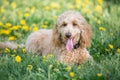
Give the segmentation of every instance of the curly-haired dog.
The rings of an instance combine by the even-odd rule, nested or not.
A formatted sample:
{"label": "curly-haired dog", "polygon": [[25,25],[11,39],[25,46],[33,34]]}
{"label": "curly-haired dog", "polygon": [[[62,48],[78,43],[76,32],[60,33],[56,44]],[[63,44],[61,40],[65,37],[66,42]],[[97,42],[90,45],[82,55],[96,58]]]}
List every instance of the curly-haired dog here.
{"label": "curly-haired dog", "polygon": [[57,20],[55,28],[53,30],[49,30],[43,29],[33,33],[28,37],[26,44],[26,49],[31,52],[34,53],[38,53],[44,55],[46,55],[50,53],[54,54],[55,56],[60,62],[68,64],[72,64],[76,63],[80,64],[83,63],[88,60],[88,59],[92,57],[89,54],[89,53],[86,48],[90,46],[91,33],[91,29],[89,25],[90,24],[87,24],[86,20],[82,17],[80,13],[73,11],[67,11],[59,16]]}

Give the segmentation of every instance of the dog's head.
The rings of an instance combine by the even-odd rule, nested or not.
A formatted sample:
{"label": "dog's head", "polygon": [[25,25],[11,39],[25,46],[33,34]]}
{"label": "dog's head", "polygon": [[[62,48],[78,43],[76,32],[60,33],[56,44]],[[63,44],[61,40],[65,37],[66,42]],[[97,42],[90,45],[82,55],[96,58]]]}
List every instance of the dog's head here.
{"label": "dog's head", "polygon": [[58,17],[56,25],[53,32],[53,41],[57,47],[58,46],[59,46],[63,44],[65,45],[67,50],[71,50],[75,48],[82,47],[80,48],[85,48],[89,46],[90,46],[91,30],[90,26],[88,25],[90,24],[87,24],[86,20],[82,17],[80,13],[72,11],[68,11],[62,14]]}

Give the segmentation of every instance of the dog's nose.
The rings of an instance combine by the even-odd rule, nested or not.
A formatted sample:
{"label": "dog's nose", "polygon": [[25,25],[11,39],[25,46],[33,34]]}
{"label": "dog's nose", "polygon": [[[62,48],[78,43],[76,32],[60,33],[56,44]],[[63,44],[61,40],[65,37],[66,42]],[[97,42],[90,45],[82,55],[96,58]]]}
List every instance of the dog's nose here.
{"label": "dog's nose", "polygon": [[71,33],[69,31],[67,34],[66,32],[66,37],[69,38],[71,37]]}

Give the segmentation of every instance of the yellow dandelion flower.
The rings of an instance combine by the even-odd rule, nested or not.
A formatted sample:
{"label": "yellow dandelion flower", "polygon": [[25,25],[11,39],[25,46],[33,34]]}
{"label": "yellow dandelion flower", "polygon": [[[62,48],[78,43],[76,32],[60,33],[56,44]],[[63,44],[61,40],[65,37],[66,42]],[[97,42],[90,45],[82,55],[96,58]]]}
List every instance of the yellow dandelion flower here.
{"label": "yellow dandelion flower", "polygon": [[103,2],[103,0],[97,0],[98,3],[102,4]]}
{"label": "yellow dandelion flower", "polygon": [[10,49],[9,48],[5,48],[4,52],[9,53],[10,51]]}
{"label": "yellow dandelion flower", "polygon": [[74,72],[70,72],[69,75],[70,77],[74,77],[75,75],[75,73]]}
{"label": "yellow dandelion flower", "polygon": [[119,49],[118,47],[117,52],[120,53],[120,48]]}
{"label": "yellow dandelion flower", "polygon": [[8,38],[9,41],[13,41],[17,38],[15,36],[11,36]]}
{"label": "yellow dandelion flower", "polygon": [[47,25],[42,25],[41,27],[45,29],[47,28]]}
{"label": "yellow dandelion flower", "polygon": [[68,65],[65,69],[66,71],[70,71],[71,69],[70,65],[69,67]]}
{"label": "yellow dandelion flower", "polygon": [[96,23],[101,24],[101,21],[99,20],[96,21],[98,22]]}
{"label": "yellow dandelion flower", "polygon": [[60,5],[57,3],[52,2],[50,5],[50,8],[53,9],[53,8],[58,9],[60,8]]}
{"label": "yellow dandelion flower", "polygon": [[29,27],[25,25],[25,26],[22,27],[23,30],[28,31],[29,29]]}
{"label": "yellow dandelion flower", "polygon": [[10,23],[6,23],[4,27],[4,28],[8,28],[12,26],[12,24]]}
{"label": "yellow dandelion flower", "polygon": [[30,71],[34,68],[33,67],[32,65],[28,65],[27,68],[28,71]]}
{"label": "yellow dandelion flower", "polygon": [[23,48],[22,51],[24,54],[26,52],[26,48]]}
{"label": "yellow dandelion flower", "polygon": [[22,20],[21,19],[20,24],[25,25],[26,23],[26,21],[25,20]]}
{"label": "yellow dandelion flower", "polygon": [[103,27],[99,27],[100,32],[101,31],[105,31],[106,29]]}
{"label": "yellow dandelion flower", "polygon": [[98,12],[102,13],[102,6],[98,5],[97,6],[96,5],[94,9],[97,13]]}
{"label": "yellow dandelion flower", "polygon": [[9,30],[0,30],[0,34],[7,35],[11,33],[11,31]]}
{"label": "yellow dandelion flower", "polygon": [[16,56],[15,59],[15,61],[19,63],[20,61],[21,63],[21,57],[20,56]]}
{"label": "yellow dandelion flower", "polygon": [[113,45],[111,44],[108,45],[110,49],[113,49]]}
{"label": "yellow dandelion flower", "polygon": [[45,62],[46,60],[46,56],[44,55],[43,54],[42,58]]}
{"label": "yellow dandelion flower", "polygon": [[33,33],[34,32],[38,30],[38,27],[36,25],[33,29]]}
{"label": "yellow dandelion flower", "polygon": [[50,7],[49,6],[45,6],[44,9],[45,10],[50,10]]}
{"label": "yellow dandelion flower", "polygon": [[100,77],[102,76],[102,73],[97,73],[97,76]]}
{"label": "yellow dandelion flower", "polygon": [[9,29],[11,30],[17,30],[21,27],[19,26],[13,26],[13,27]]}
{"label": "yellow dandelion flower", "polygon": [[24,13],[24,17],[29,17],[30,14],[28,13]]}
{"label": "yellow dandelion flower", "polygon": [[55,55],[52,54],[48,54],[49,57],[53,57]]}
{"label": "yellow dandelion flower", "polygon": [[17,3],[13,2],[12,1],[11,6],[14,10],[16,8],[16,4]]}
{"label": "yellow dandelion flower", "polygon": [[18,51],[14,50],[12,51],[15,53]]}
{"label": "yellow dandelion flower", "polygon": [[0,22],[0,26],[3,26],[3,24],[4,23]]}
{"label": "yellow dandelion flower", "polygon": [[4,14],[5,10],[2,6],[1,11],[2,14],[3,12]]}

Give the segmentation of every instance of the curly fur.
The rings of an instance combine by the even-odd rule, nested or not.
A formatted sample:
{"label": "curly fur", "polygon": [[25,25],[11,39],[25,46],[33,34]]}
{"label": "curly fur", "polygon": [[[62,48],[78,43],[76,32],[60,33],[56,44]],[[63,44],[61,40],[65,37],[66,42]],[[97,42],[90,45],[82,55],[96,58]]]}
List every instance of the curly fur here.
{"label": "curly fur", "polygon": [[[91,58],[91,55],[90,57],[89,53],[86,48],[90,46],[91,34],[91,28],[89,24],[86,21],[81,15],[80,13],[73,11],[68,11],[66,12],[65,12],[58,17],[56,24],[54,29],[50,30],[42,29],[35,32],[31,34],[28,38],[26,42],[26,47],[27,51],[34,53],[37,53],[42,55],[46,55],[50,53],[54,54],[57,59],[61,62],[67,64],[72,64],[76,63],[80,64],[85,62]],[[65,35],[67,32],[71,33],[71,37],[74,45],[78,43],[81,45],[76,49],[74,49],[71,51],[66,50],[65,46],[68,38],[65,37]]]}

